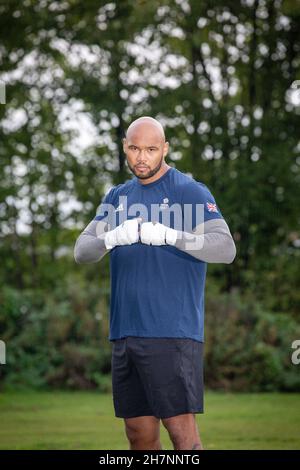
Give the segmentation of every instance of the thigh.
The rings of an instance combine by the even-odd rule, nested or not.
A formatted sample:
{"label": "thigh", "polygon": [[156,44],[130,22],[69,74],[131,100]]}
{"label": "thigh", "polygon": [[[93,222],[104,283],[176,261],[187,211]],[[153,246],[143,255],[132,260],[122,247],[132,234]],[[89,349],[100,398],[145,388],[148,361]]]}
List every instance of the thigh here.
{"label": "thigh", "polygon": [[144,387],[133,360],[128,353],[127,346],[127,338],[113,341],[112,348],[112,359],[111,363],[112,375],[112,387],[113,401],[116,417],[129,418],[133,418],[141,416],[152,416],[153,412],[147,401],[147,396]]}

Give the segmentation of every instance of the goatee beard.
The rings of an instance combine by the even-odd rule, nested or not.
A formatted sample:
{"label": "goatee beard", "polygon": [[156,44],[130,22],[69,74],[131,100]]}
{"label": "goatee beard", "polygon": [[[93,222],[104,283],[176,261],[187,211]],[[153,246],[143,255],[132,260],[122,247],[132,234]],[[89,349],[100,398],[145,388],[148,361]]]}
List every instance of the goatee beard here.
{"label": "goatee beard", "polygon": [[150,170],[147,174],[143,175],[138,175],[133,167],[129,166],[129,163],[128,166],[129,168],[137,178],[145,180],[150,178],[156,174],[160,169],[162,165],[163,159],[163,155],[161,159],[161,160],[157,166],[154,169]]}

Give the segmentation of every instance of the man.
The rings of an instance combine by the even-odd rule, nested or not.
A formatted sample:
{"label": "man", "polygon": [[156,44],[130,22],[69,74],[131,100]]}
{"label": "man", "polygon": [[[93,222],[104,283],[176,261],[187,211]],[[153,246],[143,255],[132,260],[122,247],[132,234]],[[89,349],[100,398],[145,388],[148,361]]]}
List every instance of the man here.
{"label": "man", "polygon": [[206,186],[165,163],[169,147],[161,123],[150,117],[142,117],[131,123],[123,140],[123,147],[133,178],[111,189],[101,203],[100,212],[81,234],[75,243],[74,256],[77,263],[91,263],[99,261],[106,253],[110,252],[111,292],[110,321],[110,340],[112,344],[112,380],[115,415],[124,419],[126,433],[131,450],[160,450],[160,420],[167,429],[175,450],[203,449],[195,418],[195,413],[203,413],[203,395],[204,291],[207,263],[232,263],[236,254],[236,248],[228,227],[212,195]]}

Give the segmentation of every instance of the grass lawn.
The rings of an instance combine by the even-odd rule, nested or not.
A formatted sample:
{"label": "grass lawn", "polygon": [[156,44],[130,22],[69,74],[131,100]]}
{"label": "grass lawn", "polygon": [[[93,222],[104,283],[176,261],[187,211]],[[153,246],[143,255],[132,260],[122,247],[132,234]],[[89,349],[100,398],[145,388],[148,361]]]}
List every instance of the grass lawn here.
{"label": "grass lawn", "polygon": [[[60,391],[48,392],[22,391],[15,392],[7,391],[0,393],[0,449],[94,449],[103,450],[118,449],[123,450],[128,448],[122,419],[114,417],[112,396],[93,392],[66,392]],[[205,414],[196,416],[205,449],[300,449],[300,394],[238,394],[220,393],[205,391]],[[161,438],[164,449],[172,449],[167,432],[161,424]]]}

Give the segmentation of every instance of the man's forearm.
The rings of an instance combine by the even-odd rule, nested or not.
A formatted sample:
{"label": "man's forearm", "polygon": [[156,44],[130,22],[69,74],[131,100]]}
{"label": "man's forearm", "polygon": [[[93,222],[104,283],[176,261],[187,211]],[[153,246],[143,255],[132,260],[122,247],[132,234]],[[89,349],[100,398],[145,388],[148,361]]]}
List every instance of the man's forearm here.
{"label": "man's forearm", "polygon": [[106,253],[107,253],[111,250],[106,249],[106,247],[104,242],[105,232],[107,225],[106,223],[93,220],[80,235],[76,241],[74,249],[74,259],[78,264],[93,263],[100,261]]}
{"label": "man's forearm", "polygon": [[215,219],[205,223],[204,228],[200,226],[192,233],[178,231],[178,237],[174,246],[199,260],[210,263],[224,263],[228,264],[232,263],[236,255],[236,247],[228,227],[224,219]]}

